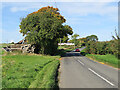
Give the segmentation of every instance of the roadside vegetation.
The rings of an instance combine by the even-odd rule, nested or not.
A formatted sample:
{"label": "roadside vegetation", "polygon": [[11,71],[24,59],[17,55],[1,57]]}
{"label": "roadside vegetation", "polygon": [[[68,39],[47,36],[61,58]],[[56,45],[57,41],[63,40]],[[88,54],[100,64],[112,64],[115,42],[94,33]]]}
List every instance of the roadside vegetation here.
{"label": "roadside vegetation", "polygon": [[117,64],[120,63],[120,61],[117,59],[119,58],[117,58],[113,55],[109,54],[105,55],[98,55],[88,54],[86,55],[89,59],[90,58],[94,60],[98,60],[96,61],[102,62],[106,64],[110,65],[117,68],[120,68],[120,66]]}
{"label": "roadside vegetation", "polygon": [[59,64],[59,60],[60,56],[48,56],[29,54],[25,54],[13,52],[14,53],[7,53],[7,55],[2,57],[2,87],[5,88],[56,88],[57,86],[57,72]]}
{"label": "roadside vegetation", "polygon": [[87,57],[93,60],[95,60],[106,64],[112,66],[116,68],[120,68],[119,64],[120,62],[120,60],[114,55],[110,54],[102,55],[96,54],[92,54],[86,53],[86,48],[84,49],[80,52],[82,55]]}

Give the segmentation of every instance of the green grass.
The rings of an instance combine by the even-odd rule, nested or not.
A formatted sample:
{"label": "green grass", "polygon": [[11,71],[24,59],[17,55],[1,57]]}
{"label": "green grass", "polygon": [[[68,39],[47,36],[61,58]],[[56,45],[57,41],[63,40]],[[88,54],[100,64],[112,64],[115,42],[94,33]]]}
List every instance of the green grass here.
{"label": "green grass", "polygon": [[59,47],[61,46],[58,46],[58,49],[64,49],[66,47],[63,46]]}
{"label": "green grass", "polygon": [[[60,57],[58,56],[42,56],[34,55],[30,55],[16,54],[18,55],[7,54],[7,55],[2,57],[2,87],[5,88],[26,88],[31,87],[31,86],[35,88],[35,87],[39,87],[50,88],[55,87],[56,84],[55,77],[58,65],[59,65],[59,61],[57,59]],[[34,82],[38,82],[38,81],[41,83],[35,83],[34,85]]]}
{"label": "green grass", "polygon": [[2,55],[6,52],[4,50],[0,49],[0,55]]}
{"label": "green grass", "polygon": [[74,48],[74,46],[64,45],[62,46],[61,47],[59,46],[58,45],[58,49],[64,49],[73,50]]}
{"label": "green grass", "polygon": [[49,87],[53,88],[56,88],[56,83],[55,85],[56,80],[55,82],[56,75],[57,71],[56,73],[57,69],[58,65],[59,65],[59,61],[54,61],[48,64],[39,72],[35,78],[35,79],[31,84],[29,87],[30,88],[51,88]]}
{"label": "green grass", "polygon": [[117,68],[120,68],[119,64],[118,66],[118,61],[120,64],[120,62],[115,56],[110,54],[104,55],[99,55],[87,54],[86,56],[96,60],[100,62],[102,62],[106,64],[110,65]]}
{"label": "green grass", "polygon": [[91,59],[98,60],[96,61],[102,62],[106,64],[110,65],[117,68],[120,68],[120,65],[117,65],[120,63],[120,59],[119,61],[118,58],[116,56],[109,54],[105,55],[101,55],[87,54],[85,53],[85,49],[84,48],[81,52],[82,55],[86,56]]}
{"label": "green grass", "polygon": [[85,50],[84,48],[81,52],[80,50],[80,54],[84,56],[86,55]]}

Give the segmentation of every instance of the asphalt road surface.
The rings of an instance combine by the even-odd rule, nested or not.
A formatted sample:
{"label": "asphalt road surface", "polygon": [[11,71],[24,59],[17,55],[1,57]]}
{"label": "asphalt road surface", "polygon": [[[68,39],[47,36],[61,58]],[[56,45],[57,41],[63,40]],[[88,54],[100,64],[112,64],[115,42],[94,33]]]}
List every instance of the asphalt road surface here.
{"label": "asphalt road surface", "polygon": [[118,70],[112,67],[102,64],[99,63],[89,59],[87,57],[83,56],[81,56],[79,52],[70,52],[68,53],[67,53],[66,57],[64,57],[61,61],[60,72],[60,76],[59,87],[62,88],[118,88]]}

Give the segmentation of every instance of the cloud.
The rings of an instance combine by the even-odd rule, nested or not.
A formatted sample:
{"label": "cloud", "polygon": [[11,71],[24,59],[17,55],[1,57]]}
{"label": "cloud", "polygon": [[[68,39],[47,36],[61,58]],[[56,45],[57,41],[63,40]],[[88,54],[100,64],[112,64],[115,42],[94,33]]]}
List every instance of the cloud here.
{"label": "cloud", "polygon": [[11,10],[11,12],[23,11],[27,11],[27,8],[23,8],[13,7],[9,9]]}
{"label": "cloud", "polygon": [[[56,3],[57,7],[61,10],[59,11],[62,12],[69,14],[73,14],[76,15],[85,16],[89,14],[93,14],[104,15],[113,14],[117,14],[117,10],[118,8],[116,4],[116,6],[108,5],[110,3],[106,2],[100,2],[102,3],[98,2],[100,3],[96,2],[94,3],[88,2],[84,3],[86,2],[82,3],[83,2],[75,3],[76,2],[70,3],[71,2],[66,3],[62,2],[64,3]],[[28,10],[37,8],[39,9],[41,7],[51,5],[51,6],[55,6],[55,3],[26,3],[22,4],[16,3],[16,5],[13,5],[10,9],[11,12],[23,11],[27,11]],[[91,1],[95,1],[96,0],[89,0]],[[90,1],[88,0],[86,0],[88,1]],[[112,1],[114,0],[110,0]]]}
{"label": "cloud", "polygon": [[[47,5],[52,6],[54,6],[54,3],[35,3],[37,2],[31,3],[32,2],[27,3],[21,2],[23,3],[13,3],[9,6],[11,7],[10,10],[12,12],[25,11],[33,10],[36,9],[40,9],[42,7],[49,6]],[[7,6],[9,5],[5,5],[3,6]]]}
{"label": "cloud", "polygon": [[[68,4],[64,4],[59,7],[63,10],[60,10],[66,12],[69,14],[74,14],[84,16],[90,14],[107,15],[105,14],[115,14],[113,13],[117,14],[116,11],[117,13],[117,8],[119,7],[115,6],[110,6],[106,4],[108,3],[72,3]],[[68,9],[65,9],[66,8]]]}
{"label": "cloud", "polygon": [[83,18],[82,16],[89,16],[89,17],[93,15],[97,15],[103,17],[103,16],[112,20],[113,21],[117,22],[118,21],[117,16],[118,18],[118,8],[117,3],[112,4],[114,3],[66,3],[68,4],[60,3],[62,4],[58,6],[60,9],[61,14],[65,16],[65,17],[74,16],[69,18],[72,18],[81,16]]}

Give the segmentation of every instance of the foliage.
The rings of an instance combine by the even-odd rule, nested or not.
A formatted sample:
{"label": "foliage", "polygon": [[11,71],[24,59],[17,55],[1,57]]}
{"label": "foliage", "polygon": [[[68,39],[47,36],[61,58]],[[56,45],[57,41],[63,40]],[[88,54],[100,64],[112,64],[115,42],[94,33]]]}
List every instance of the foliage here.
{"label": "foliage", "polygon": [[35,12],[31,13],[32,14],[27,15],[27,17],[22,19],[20,26],[20,32],[24,35],[22,36],[26,35],[26,38],[29,43],[34,44],[36,48],[35,51],[37,53],[48,54],[52,55],[56,52],[57,52],[58,43],[58,39],[61,38],[63,38],[65,35],[67,38],[68,33],[70,35],[72,35],[73,32],[71,27],[67,25],[63,25],[64,22],[65,24],[65,20],[66,21],[64,17],[60,15],[58,8],[54,8],[49,6],[48,7],[44,7]]}
{"label": "foliage", "polygon": [[80,38],[78,39],[80,47],[81,46],[85,46],[87,41],[86,37],[84,38]]}
{"label": "foliage", "polygon": [[[59,64],[59,61],[55,59],[59,58],[59,56],[41,56],[40,55],[38,56],[38,55],[20,55],[18,54],[18,55],[12,55],[12,54],[9,54],[9,55],[5,56],[2,57],[3,61],[2,61],[2,86],[3,88],[28,88],[31,85],[32,82],[34,82],[35,79],[43,79],[41,82],[46,86],[44,88],[46,88],[49,87],[50,88],[54,87],[55,84],[55,75],[56,75],[56,71]],[[38,76],[38,74],[41,76],[42,76],[42,77],[37,77]],[[46,77],[44,79],[42,77]],[[47,83],[46,83],[46,80],[47,80]],[[43,73],[45,73],[43,74]],[[47,71],[47,72],[46,71]],[[48,76],[47,75],[48,75]],[[37,77],[37,78],[36,77]],[[52,78],[51,77],[52,77]],[[49,83],[48,83],[49,82]],[[38,84],[38,83],[37,84]]]}
{"label": "foliage", "polygon": [[95,35],[90,35],[92,36],[88,36],[86,37],[87,41],[98,41],[98,37]]}
{"label": "foliage", "polygon": [[85,53],[86,48],[81,51],[80,52],[81,55],[85,56],[87,53]]}
{"label": "foliage", "polygon": [[118,34],[116,28],[115,31],[115,37],[113,34],[112,37],[114,40],[119,40],[120,39],[120,35]]}
{"label": "foliage", "polygon": [[[115,55],[117,58],[120,58],[120,56],[119,47],[118,49],[119,45],[120,38],[117,32],[116,31],[115,29],[115,35],[117,36],[112,36],[114,40],[109,41],[105,41],[101,42],[97,41],[97,39],[98,41],[97,36],[91,35],[96,38],[90,40],[89,38],[88,40],[90,41],[88,41],[86,45],[87,47],[85,51],[86,53],[93,54],[98,54],[102,55],[111,54]],[[88,38],[90,36],[86,37]]]}
{"label": "foliage", "polygon": [[98,41],[98,37],[96,35],[92,35],[82,38],[77,39],[77,37],[80,37],[78,36],[80,35],[76,34],[72,36],[72,40],[68,41],[74,43],[75,41],[75,45],[79,47],[86,46],[86,44],[90,41],[94,41],[94,42]]}
{"label": "foliage", "polygon": [[118,40],[113,40],[109,41],[99,42],[90,41],[86,44],[86,48],[85,52],[91,54],[98,54],[102,55],[111,54],[118,56],[119,56],[118,49]]}
{"label": "foliage", "polygon": [[78,43],[77,37],[79,37],[79,35],[77,34],[75,34],[71,36],[72,40],[70,41],[76,45],[74,46],[77,46],[79,42]]}
{"label": "foliage", "polygon": [[116,53],[115,53],[118,57],[120,60],[120,35],[118,31],[118,34],[116,28],[115,30],[115,36],[112,36],[113,40],[114,38],[115,43],[113,44],[113,48]]}
{"label": "foliage", "polygon": [[[68,36],[63,36],[65,37],[61,38],[61,43],[67,43],[69,39]],[[59,37],[58,42],[60,42],[60,38]]]}

